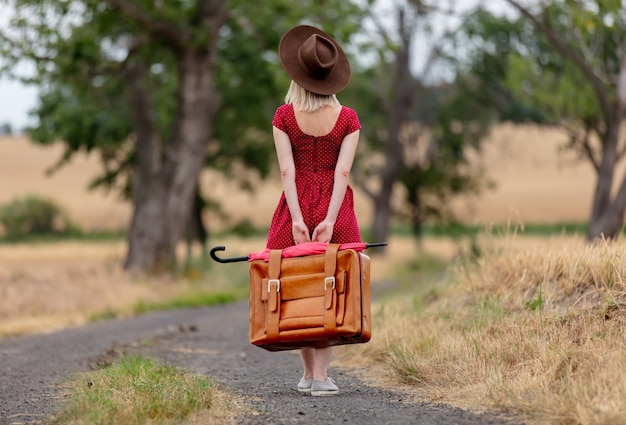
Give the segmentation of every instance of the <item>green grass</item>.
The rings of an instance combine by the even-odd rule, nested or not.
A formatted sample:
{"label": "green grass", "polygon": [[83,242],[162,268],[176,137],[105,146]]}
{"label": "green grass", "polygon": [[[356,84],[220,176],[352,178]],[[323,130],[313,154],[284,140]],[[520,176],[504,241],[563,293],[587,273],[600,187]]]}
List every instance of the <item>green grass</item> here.
{"label": "green grass", "polygon": [[[149,302],[141,301],[135,304],[132,310],[133,315],[138,315],[161,311],[169,311],[178,309],[193,308],[198,308],[216,305],[222,305],[242,299],[242,295],[237,292],[241,291],[235,291],[231,292],[194,292],[160,302]],[[112,309],[108,309],[92,315],[89,319],[89,323],[94,323],[117,319],[123,312]]]}
{"label": "green grass", "polygon": [[62,411],[52,423],[62,425],[86,424],[97,425],[138,425],[147,423],[168,425],[181,423],[193,415],[204,414],[214,407],[214,401],[219,390],[217,384],[208,377],[194,375],[166,364],[138,356],[122,357],[118,363],[97,371],[78,375],[68,385],[68,394],[67,401]]}
{"label": "green grass", "polygon": [[143,314],[155,311],[162,311],[189,308],[198,308],[208,306],[225,304],[236,301],[239,298],[236,293],[216,292],[201,293],[193,293],[162,302],[156,303],[152,303],[140,302],[136,304],[133,310],[135,314]]}
{"label": "green grass", "polygon": [[9,238],[5,236],[0,236],[0,244],[6,245],[27,243],[30,244],[38,244],[53,243],[67,241],[94,242],[116,242],[125,240],[127,234],[123,231],[107,231],[86,233],[79,231],[70,231],[72,232],[61,233],[39,234],[33,234],[18,238]]}
{"label": "green grass", "polygon": [[94,314],[90,316],[88,321],[91,323],[96,323],[111,320],[118,318],[118,312],[112,309],[106,309],[106,310]]}
{"label": "green grass", "polygon": [[[521,225],[516,223],[502,224],[495,224],[491,226],[467,225],[458,223],[442,224],[423,224],[423,236],[440,237],[450,237],[454,238],[472,236],[484,233],[490,233],[495,235],[508,234],[514,232],[527,235],[549,236],[556,234],[576,234],[585,235],[587,228],[587,222],[566,222],[562,223],[529,223]],[[30,235],[19,239],[11,239],[0,235],[0,244],[31,243],[49,243],[72,240],[90,242],[105,242],[125,240],[127,236],[125,230],[86,233],[79,231],[74,231],[63,234]],[[221,237],[236,235],[253,238],[266,237],[268,229],[264,227],[247,227],[245,232],[235,228],[217,232],[213,235],[213,239],[217,240]],[[400,236],[412,236],[410,224],[398,224],[391,230],[392,234]],[[364,239],[372,242],[367,228],[362,229]],[[626,234],[626,227],[622,232]]]}
{"label": "green grass", "polygon": [[[435,237],[460,237],[475,236],[479,234],[483,234],[502,235],[515,233],[527,235],[542,236],[548,236],[557,234],[580,235],[585,235],[588,227],[587,222],[565,222],[563,223],[526,223],[522,225],[517,223],[495,224],[491,226],[465,225],[459,223],[443,224],[427,224],[423,226],[423,235]],[[406,225],[398,225],[393,229],[393,234],[411,236],[411,231],[410,226]]]}

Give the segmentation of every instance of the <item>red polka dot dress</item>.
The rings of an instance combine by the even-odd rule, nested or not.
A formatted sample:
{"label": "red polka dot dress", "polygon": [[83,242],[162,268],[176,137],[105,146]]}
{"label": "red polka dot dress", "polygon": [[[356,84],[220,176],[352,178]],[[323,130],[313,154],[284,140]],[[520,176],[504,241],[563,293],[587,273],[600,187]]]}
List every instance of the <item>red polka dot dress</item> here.
{"label": "red polka dot dress", "polygon": [[[303,133],[298,126],[292,104],[284,104],[277,109],[272,125],[285,132],[291,141],[294,163],[296,171],[295,182],[299,201],[305,224],[311,233],[326,216],[333,189],[335,169],[341,145],[345,136],[361,128],[356,111],[343,106],[337,121],[332,131],[326,135],[317,137]],[[354,211],[353,190],[348,186],[334,226],[331,243],[344,243],[361,242],[359,229]],[[282,249],[295,245],[292,233],[292,221],[284,193],[283,193],[274,214],[268,236],[267,249]]]}

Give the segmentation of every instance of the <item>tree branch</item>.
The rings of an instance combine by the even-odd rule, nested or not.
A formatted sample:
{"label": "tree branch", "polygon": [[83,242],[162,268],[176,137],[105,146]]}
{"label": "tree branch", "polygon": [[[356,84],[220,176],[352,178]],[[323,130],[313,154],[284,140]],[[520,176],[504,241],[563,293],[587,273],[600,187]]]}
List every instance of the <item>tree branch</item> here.
{"label": "tree branch", "polygon": [[594,153],[593,149],[590,143],[590,130],[587,126],[585,129],[585,133],[581,141],[584,153],[588,158],[598,174],[600,171],[600,161],[596,157]]}
{"label": "tree branch", "polygon": [[593,126],[583,120],[584,134],[580,135],[580,126],[573,125],[569,125],[565,122],[560,123],[560,126],[568,133],[570,141],[568,146],[565,147],[571,149],[581,156],[589,160],[597,173],[599,173],[601,161],[597,158],[597,154],[592,147],[590,138],[592,130],[594,130]]}
{"label": "tree branch", "polygon": [[181,48],[187,38],[187,31],[179,27],[172,22],[166,20],[153,18],[147,11],[128,0],[103,0],[108,4],[120,10],[122,13],[143,26],[150,32],[175,47]]}
{"label": "tree branch", "polygon": [[384,41],[384,43],[387,47],[391,47],[395,45],[393,43],[389,34],[382,23],[375,14],[371,13],[369,17],[373,20],[372,21],[376,27],[380,36],[381,36]]}
{"label": "tree branch", "polygon": [[227,0],[198,0],[197,7],[198,5],[197,16],[200,20],[200,27],[206,27],[210,28],[211,38],[211,50],[216,51],[216,47],[219,36],[219,32],[228,17],[228,11],[226,7]]}
{"label": "tree branch", "polygon": [[621,117],[623,113],[626,108],[626,55],[624,55],[621,60],[621,64],[617,84],[617,92],[616,90],[617,98],[617,105],[619,109],[618,116]]}
{"label": "tree branch", "polygon": [[576,65],[576,66],[591,84],[595,92],[605,118],[610,121],[612,113],[607,92],[600,77],[596,74],[592,68],[584,59],[581,55],[567,46],[554,32],[550,27],[542,22],[527,9],[523,6],[519,4],[517,0],[505,0],[511,5],[519,11],[524,16],[531,21],[534,27],[546,37],[549,43],[562,55]]}
{"label": "tree branch", "polygon": [[[626,55],[622,56],[620,71],[617,79],[616,100],[617,109],[616,114],[617,117],[623,117],[626,110]],[[626,155],[626,143],[622,143],[622,145],[619,152],[618,151],[617,161],[621,161]],[[621,120],[620,122],[620,127],[621,129]]]}
{"label": "tree branch", "polygon": [[209,24],[213,21],[212,17],[213,18],[219,17],[224,14],[226,0],[197,0],[196,11],[192,20],[194,24],[202,25]]}
{"label": "tree branch", "polygon": [[357,172],[358,173],[352,173],[351,176],[353,178],[356,185],[366,196],[372,200],[375,200],[377,196],[367,183],[365,178],[362,174]]}

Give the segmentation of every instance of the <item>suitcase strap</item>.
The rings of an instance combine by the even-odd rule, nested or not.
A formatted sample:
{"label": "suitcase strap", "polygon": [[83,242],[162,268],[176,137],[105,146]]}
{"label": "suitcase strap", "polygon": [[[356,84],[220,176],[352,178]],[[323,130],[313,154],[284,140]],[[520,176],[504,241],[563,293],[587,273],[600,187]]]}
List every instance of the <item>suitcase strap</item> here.
{"label": "suitcase strap", "polygon": [[267,289],[268,293],[266,328],[266,333],[269,341],[278,341],[279,332],[280,310],[281,297],[280,294],[280,271],[282,255],[282,250],[271,250],[270,252],[268,268],[268,285]]}
{"label": "suitcase strap", "polygon": [[336,307],[337,303],[336,282],[335,274],[337,263],[337,255],[339,248],[339,244],[330,244],[327,248],[325,255],[324,272],[325,273],[324,286],[325,301],[324,302],[324,325],[325,333],[331,337],[337,335],[336,322]]}

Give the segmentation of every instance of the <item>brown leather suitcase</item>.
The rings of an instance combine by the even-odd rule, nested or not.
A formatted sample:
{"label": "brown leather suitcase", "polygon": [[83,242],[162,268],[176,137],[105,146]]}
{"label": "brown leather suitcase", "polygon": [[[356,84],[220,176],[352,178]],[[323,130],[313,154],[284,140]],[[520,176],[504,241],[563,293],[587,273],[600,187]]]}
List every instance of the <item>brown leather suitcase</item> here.
{"label": "brown leather suitcase", "polygon": [[281,258],[281,250],[271,250],[269,261],[255,260],[250,263],[250,297],[249,338],[251,343],[270,351],[290,350],[309,347],[322,347],[346,344],[364,343],[370,340],[371,334],[370,309],[370,260],[368,256],[355,250],[338,250],[339,245],[330,244],[324,254],[290,258]]}

